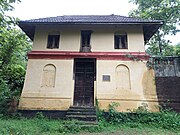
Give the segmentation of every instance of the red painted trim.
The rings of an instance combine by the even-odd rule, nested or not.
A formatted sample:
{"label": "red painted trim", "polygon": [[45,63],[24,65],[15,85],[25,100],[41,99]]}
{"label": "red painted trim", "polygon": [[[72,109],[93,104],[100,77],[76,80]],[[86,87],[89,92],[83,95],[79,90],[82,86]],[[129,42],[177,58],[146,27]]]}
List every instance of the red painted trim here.
{"label": "red painted trim", "polygon": [[[62,51],[33,51],[29,53],[28,56],[29,59],[65,59],[82,58],[95,58],[99,60],[128,60],[133,60],[133,58],[137,58],[141,60],[148,60],[149,56],[144,52],[92,52],[86,53],[80,52]],[[128,57],[129,56],[131,57]]]}

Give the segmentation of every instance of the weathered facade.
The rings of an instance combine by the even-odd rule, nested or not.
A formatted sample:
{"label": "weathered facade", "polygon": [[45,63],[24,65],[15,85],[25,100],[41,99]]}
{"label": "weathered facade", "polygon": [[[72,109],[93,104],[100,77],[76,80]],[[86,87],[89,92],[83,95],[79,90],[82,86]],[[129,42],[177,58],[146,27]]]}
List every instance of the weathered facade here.
{"label": "weathered facade", "polygon": [[161,58],[157,57],[153,57],[152,60],[153,65],[155,72],[156,91],[158,99],[159,105],[167,109],[171,109],[175,111],[180,112],[180,57],[165,57]]}
{"label": "weathered facade", "polygon": [[148,57],[145,52],[144,45],[152,36],[162,24],[162,21],[150,20],[145,20],[133,18],[114,15],[108,16],[62,16],[24,21],[20,21],[19,25],[22,29],[33,41],[33,46],[32,50],[28,55],[28,60],[26,76],[23,90],[21,96],[19,106],[19,110],[66,110],[71,106],[95,106],[95,102],[98,101],[100,108],[107,109],[109,104],[116,102],[120,103],[117,111],[127,111],[127,109],[135,109],[143,103],[147,103],[150,110],[157,111],[158,102],[154,80],[154,71],[147,68],[146,64]]}

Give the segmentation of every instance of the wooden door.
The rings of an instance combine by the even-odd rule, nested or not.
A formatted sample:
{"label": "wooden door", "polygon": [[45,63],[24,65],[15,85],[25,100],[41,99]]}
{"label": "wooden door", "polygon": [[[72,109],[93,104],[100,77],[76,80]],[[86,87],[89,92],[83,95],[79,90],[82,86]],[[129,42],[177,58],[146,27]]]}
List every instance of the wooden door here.
{"label": "wooden door", "polygon": [[74,106],[93,106],[94,104],[94,87],[95,69],[95,63],[94,59],[76,59],[75,62],[75,81],[74,98]]}

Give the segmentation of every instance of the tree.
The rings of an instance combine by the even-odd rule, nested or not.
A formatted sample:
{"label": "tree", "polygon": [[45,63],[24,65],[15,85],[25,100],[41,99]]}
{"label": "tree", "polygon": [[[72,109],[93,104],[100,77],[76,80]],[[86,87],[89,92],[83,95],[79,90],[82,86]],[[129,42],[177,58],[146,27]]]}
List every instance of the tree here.
{"label": "tree", "polygon": [[[20,79],[20,78],[24,76],[27,57],[26,55],[27,53],[30,49],[31,48],[30,41],[25,34],[21,32],[21,31],[14,28],[10,29],[8,29],[4,28],[1,33],[0,36],[0,69],[2,70],[3,78],[8,81],[9,85],[11,83],[12,85],[13,81],[16,81]],[[16,84],[17,85],[18,81]],[[14,85],[12,88],[13,89]]]}
{"label": "tree", "polygon": [[13,17],[8,16],[4,13],[7,11],[11,11],[15,8],[11,5],[14,3],[20,2],[20,0],[0,0],[0,25],[1,27],[5,27],[12,24],[16,22],[16,19]]}
{"label": "tree", "polygon": [[178,0],[130,0],[130,2],[132,2],[137,5],[138,5],[138,8],[129,12],[130,16],[142,18],[146,19],[159,20],[163,20],[164,22],[164,24],[158,31],[151,39],[147,45],[149,46],[148,53],[150,53],[152,55],[167,55],[171,51],[170,46],[170,41],[165,39],[165,36],[171,34],[169,35],[174,35],[178,32],[180,31],[178,28],[178,26],[180,26],[179,20],[180,22],[180,1]]}
{"label": "tree", "polygon": [[175,51],[175,54],[176,56],[180,56],[180,43],[179,43],[174,47]]}
{"label": "tree", "polygon": [[30,51],[31,47],[31,42],[29,38],[21,31],[15,27],[13,26],[17,24],[14,18],[6,15],[5,12],[13,9],[12,3],[19,2],[19,0],[9,0],[0,0],[0,114],[7,114],[7,113],[12,111],[12,109],[11,105],[12,101],[17,101],[13,99],[18,98],[21,92],[24,80],[26,63],[27,62],[27,58],[26,56],[28,51]]}
{"label": "tree", "polygon": [[19,30],[14,28],[9,29],[5,28],[1,28],[0,39],[0,113],[7,113],[9,108],[9,104],[12,103],[10,102],[19,96],[21,92],[23,85],[25,73],[27,57],[27,53],[31,48],[30,41],[26,35]]}

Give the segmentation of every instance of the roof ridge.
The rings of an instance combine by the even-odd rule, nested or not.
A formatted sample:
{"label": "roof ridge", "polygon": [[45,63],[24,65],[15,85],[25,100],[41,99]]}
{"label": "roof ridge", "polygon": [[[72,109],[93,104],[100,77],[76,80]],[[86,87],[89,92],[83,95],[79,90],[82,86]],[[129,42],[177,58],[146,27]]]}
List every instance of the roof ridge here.
{"label": "roof ridge", "polygon": [[76,21],[79,22],[99,22],[97,23],[104,22],[109,22],[113,23],[116,22],[140,22],[138,23],[143,22],[161,22],[159,21],[163,22],[160,20],[152,20],[139,18],[127,16],[117,15],[112,14],[110,15],[66,15],[50,17],[38,18],[37,19],[23,20],[26,22],[65,22],[63,21],[68,22],[73,22],[71,21],[76,22]]}

